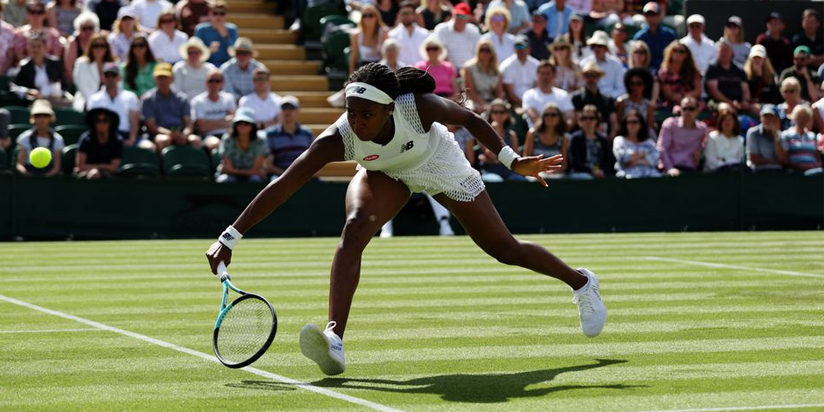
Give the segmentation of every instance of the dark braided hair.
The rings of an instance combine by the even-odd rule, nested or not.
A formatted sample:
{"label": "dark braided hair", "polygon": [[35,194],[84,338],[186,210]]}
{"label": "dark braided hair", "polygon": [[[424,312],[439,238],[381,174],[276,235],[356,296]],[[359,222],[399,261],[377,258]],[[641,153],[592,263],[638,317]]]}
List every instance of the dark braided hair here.
{"label": "dark braided hair", "polygon": [[370,63],[355,71],[348,79],[348,83],[357,82],[361,82],[369,84],[384,92],[394,100],[401,95],[409,93],[432,93],[435,89],[436,84],[434,78],[426,72],[412,67],[403,67],[394,72],[386,66],[379,63]]}

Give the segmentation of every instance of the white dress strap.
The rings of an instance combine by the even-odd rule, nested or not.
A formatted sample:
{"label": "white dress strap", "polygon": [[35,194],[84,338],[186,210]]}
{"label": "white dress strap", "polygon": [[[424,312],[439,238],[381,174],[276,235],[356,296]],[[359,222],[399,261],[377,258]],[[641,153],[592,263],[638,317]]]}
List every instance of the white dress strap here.
{"label": "white dress strap", "polygon": [[335,124],[342,138],[344,145],[344,160],[354,160],[355,156],[354,140],[356,136],[349,123],[345,112],[338,119]]}
{"label": "white dress strap", "polygon": [[402,95],[395,99],[396,111],[399,111],[406,123],[418,134],[426,134],[427,132],[424,128],[420,119],[415,101],[415,97],[413,93],[409,93]]}

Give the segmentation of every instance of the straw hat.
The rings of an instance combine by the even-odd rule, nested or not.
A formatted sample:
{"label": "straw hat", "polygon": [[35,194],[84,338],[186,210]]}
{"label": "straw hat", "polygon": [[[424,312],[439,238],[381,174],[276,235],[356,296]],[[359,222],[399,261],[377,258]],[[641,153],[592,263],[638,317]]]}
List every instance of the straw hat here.
{"label": "straw hat", "polygon": [[201,64],[206,61],[210,58],[211,53],[209,49],[199,37],[192,36],[184,44],[179,47],[179,53],[185,61],[188,57],[188,50],[191,48],[197,48],[202,52],[200,60]]}
{"label": "straw hat", "polygon": [[43,114],[53,116],[54,118],[55,114],[53,110],[52,105],[48,100],[42,99],[38,99],[33,102],[31,111],[30,112],[31,116],[39,115]]}
{"label": "straw hat", "polygon": [[591,46],[596,45],[608,47],[609,41],[609,37],[605,31],[597,30],[599,31],[594,32],[593,36],[587,40],[587,45]]}
{"label": "straw hat", "polygon": [[254,58],[257,58],[258,54],[254,47],[254,43],[250,38],[244,37],[239,37],[235,42],[233,46],[228,48],[228,53],[233,57],[235,57],[237,51],[247,51],[251,53]]}
{"label": "straw hat", "polygon": [[589,61],[585,66],[582,71],[584,74],[591,73],[595,73],[599,75],[600,76],[604,76],[605,74],[600,68],[595,61]]}

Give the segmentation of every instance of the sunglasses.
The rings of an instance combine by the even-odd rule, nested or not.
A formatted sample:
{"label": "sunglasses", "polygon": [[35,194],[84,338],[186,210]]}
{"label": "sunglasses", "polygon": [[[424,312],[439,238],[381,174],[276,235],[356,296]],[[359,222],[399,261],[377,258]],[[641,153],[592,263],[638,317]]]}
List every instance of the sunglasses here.
{"label": "sunglasses", "polygon": [[238,56],[246,56],[251,55],[251,53],[250,51],[240,50],[236,50],[236,53],[234,53]]}
{"label": "sunglasses", "polygon": [[462,20],[468,20],[469,16],[462,14],[457,14],[455,17]]}
{"label": "sunglasses", "polygon": [[80,30],[85,32],[88,31],[94,31],[95,29],[95,27],[93,26],[84,26],[80,28]]}
{"label": "sunglasses", "polygon": [[637,50],[635,50],[634,49],[633,54],[647,54],[647,52],[645,50],[641,49]]}
{"label": "sunglasses", "polygon": [[697,107],[693,106],[683,106],[681,110],[685,112],[689,112],[696,111],[697,109]]}
{"label": "sunglasses", "polygon": [[32,116],[36,119],[41,118],[49,118],[53,117],[49,114],[39,113],[41,114],[35,114]]}
{"label": "sunglasses", "polygon": [[658,13],[652,12],[647,12],[643,14],[645,15],[643,16],[648,17],[653,17],[658,16]]}
{"label": "sunglasses", "polygon": [[409,11],[399,12],[400,17],[401,16],[409,16],[414,14],[414,12]]}
{"label": "sunglasses", "polygon": [[504,110],[491,110],[490,113],[493,114],[505,114],[508,112]]}
{"label": "sunglasses", "polygon": [[684,49],[673,49],[673,52],[675,53],[684,54],[688,52]]}
{"label": "sunglasses", "polygon": [[517,44],[513,47],[517,50],[523,50],[529,47],[527,46],[529,45],[521,44]]}
{"label": "sunglasses", "polygon": [[631,87],[632,86],[644,86],[645,84],[644,82],[640,81],[633,81],[629,83]]}
{"label": "sunglasses", "polygon": [[208,83],[216,84],[219,83],[223,83],[224,80],[223,79],[211,78],[213,79],[208,79]]}
{"label": "sunglasses", "polygon": [[202,51],[198,49],[190,49],[192,50],[188,50],[187,53],[189,55],[195,55],[202,54]]}
{"label": "sunglasses", "polygon": [[147,46],[147,44],[145,43],[133,43],[132,46],[134,48],[146,48]]}
{"label": "sunglasses", "polygon": [[438,47],[426,47],[425,51],[438,51],[441,49]]}
{"label": "sunglasses", "polygon": [[108,73],[104,73],[104,77],[107,78],[115,78],[119,77],[119,73],[107,72]]}
{"label": "sunglasses", "polygon": [[584,76],[585,78],[590,79],[597,79],[601,77],[599,74],[595,73],[585,73]]}
{"label": "sunglasses", "polygon": [[160,19],[160,24],[173,23],[175,23],[175,20],[173,19],[162,19],[161,21]]}
{"label": "sunglasses", "polygon": [[99,118],[95,120],[95,123],[98,124],[109,124],[110,122],[110,120],[109,119],[104,117],[105,118]]}
{"label": "sunglasses", "polygon": [[106,43],[96,43],[91,46],[92,49],[104,49],[108,48],[108,44]]}
{"label": "sunglasses", "polygon": [[693,23],[688,25],[689,28],[699,28],[703,27],[703,25],[699,23]]}
{"label": "sunglasses", "polygon": [[596,119],[596,117],[592,116],[582,116],[581,115],[580,120],[585,121],[597,120]]}
{"label": "sunglasses", "polygon": [[45,15],[45,10],[27,10],[28,14],[37,15]]}
{"label": "sunglasses", "polygon": [[560,113],[554,112],[544,113],[543,117],[559,117],[560,115]]}
{"label": "sunglasses", "polygon": [[798,89],[786,89],[781,92],[785,93],[794,93],[798,92]]}
{"label": "sunglasses", "polygon": [[631,120],[626,120],[626,122],[628,125],[631,124],[640,124],[640,121],[635,119],[629,119]]}
{"label": "sunglasses", "polygon": [[267,77],[259,77],[252,80],[255,82],[265,82],[269,80]]}
{"label": "sunglasses", "polygon": [[377,16],[375,15],[370,13],[368,14],[362,14],[362,18],[374,18]]}
{"label": "sunglasses", "polygon": [[505,17],[502,15],[495,15],[490,18],[490,21],[495,22],[501,22],[505,21]]}
{"label": "sunglasses", "polygon": [[491,49],[487,48],[480,48],[479,51],[481,53],[491,53]]}
{"label": "sunglasses", "polygon": [[227,13],[224,11],[212,11],[212,15],[217,16],[225,16]]}

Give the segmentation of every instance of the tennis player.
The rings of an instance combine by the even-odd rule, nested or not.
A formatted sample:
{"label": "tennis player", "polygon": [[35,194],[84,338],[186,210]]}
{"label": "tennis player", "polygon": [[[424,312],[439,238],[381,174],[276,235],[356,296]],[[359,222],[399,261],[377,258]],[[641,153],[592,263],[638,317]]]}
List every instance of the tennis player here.
{"label": "tennis player", "polygon": [[403,68],[395,72],[380,64],[374,63],[362,67],[352,74],[345,89],[346,112],[317,138],[312,144],[284,173],[281,178],[265,187],[209,249],[206,254],[214,274],[220,261],[230,264],[233,249],[246,232],[270,214],[307,182],[328,162],[356,160],[360,169],[349,184],[345,200],[346,220],[331,268],[328,323],[324,329],[309,323],[300,331],[300,347],[304,355],[317,363],[326,375],[337,375],[346,369],[342,342],[353,297],[359,281],[362,252],[381,226],[399,212],[413,192],[427,191],[450,210],[478,246],[501,263],[520,266],[561,280],[572,288],[583,333],[593,338],[601,332],[606,320],[606,309],[600,297],[598,278],[588,269],[573,269],[540,245],[515,239],[508,230],[494,206],[478,173],[470,165],[445,124],[464,127],[513,171],[524,176],[532,176],[543,185],[547,185],[540,173],[559,169],[563,161],[561,155],[545,158],[541,156],[519,157],[482,118],[452,101],[434,94],[435,80],[428,74],[415,68]]}

